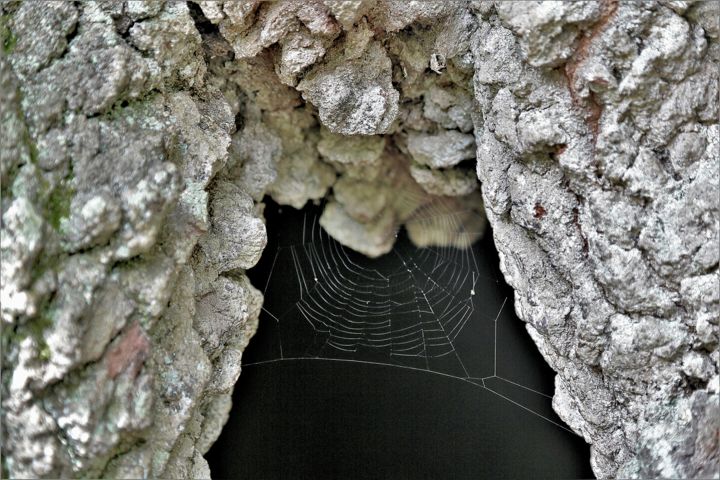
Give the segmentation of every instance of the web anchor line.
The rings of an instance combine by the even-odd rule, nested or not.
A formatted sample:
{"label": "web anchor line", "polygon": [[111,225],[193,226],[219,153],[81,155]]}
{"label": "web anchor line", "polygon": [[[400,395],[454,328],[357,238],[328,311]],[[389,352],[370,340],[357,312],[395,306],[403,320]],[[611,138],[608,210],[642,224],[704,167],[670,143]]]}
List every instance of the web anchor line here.
{"label": "web anchor line", "polygon": [[497,377],[497,328],[498,320],[502,312],[508,297],[505,297],[498,313],[493,322],[494,322],[494,359],[493,372],[493,376]]}
{"label": "web anchor line", "polygon": [[[561,429],[574,434],[572,430],[533,410],[490,388],[485,385],[484,380],[492,377],[486,377],[482,379],[460,377],[445,373],[436,371],[396,364],[361,360],[346,359],[322,357],[290,357],[286,358],[267,360],[243,364],[243,367],[255,367],[268,365],[285,362],[320,361],[331,362],[352,363],[385,367],[397,368],[406,370],[431,374],[459,381],[480,388],[493,394],[534,415],[544,420]],[[538,392],[542,396],[547,396]]]}

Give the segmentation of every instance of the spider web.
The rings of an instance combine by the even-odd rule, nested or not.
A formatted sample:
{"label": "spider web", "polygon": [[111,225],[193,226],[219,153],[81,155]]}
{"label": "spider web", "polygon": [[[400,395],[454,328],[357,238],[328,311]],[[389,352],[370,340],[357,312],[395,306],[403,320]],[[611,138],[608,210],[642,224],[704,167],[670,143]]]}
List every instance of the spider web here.
{"label": "spider web", "polygon": [[[304,211],[301,224],[283,220],[282,229],[268,245],[266,252],[273,256],[263,291],[267,305],[290,305],[285,311],[274,311],[263,306],[259,330],[244,356],[243,367],[291,361],[333,361],[389,366],[449,377],[481,388],[564,430],[571,431],[566,426],[548,417],[550,395],[498,375],[498,323],[507,304],[508,297],[497,298],[498,289],[478,288],[478,284],[499,283],[497,279],[488,277],[481,268],[474,248],[428,246],[422,248],[414,247],[404,230],[393,233],[397,238],[396,245],[390,253],[376,259],[370,259],[343,246],[328,235],[319,225],[319,208]],[[462,232],[470,212],[435,205],[421,210],[414,220]],[[516,401],[501,384],[529,393],[545,404],[538,408]],[[476,238],[478,232],[463,231],[469,240]],[[263,342],[264,347],[252,348]]]}

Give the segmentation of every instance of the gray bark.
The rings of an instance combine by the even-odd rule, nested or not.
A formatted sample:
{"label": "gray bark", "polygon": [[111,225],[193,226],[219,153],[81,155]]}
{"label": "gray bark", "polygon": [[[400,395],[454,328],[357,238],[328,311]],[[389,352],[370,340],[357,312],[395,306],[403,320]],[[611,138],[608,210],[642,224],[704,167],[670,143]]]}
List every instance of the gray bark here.
{"label": "gray bark", "polygon": [[[592,444],[592,466],[598,477],[716,477],[720,475],[718,362],[720,139],[719,113],[720,9],[718,2],[648,1],[515,2],[370,0],[293,2],[139,2],[2,2],[0,65],[0,175],[2,191],[2,474],[15,478],[75,476],[209,478],[204,456],[226,421],[243,350],[256,328],[263,297],[243,273],[259,260],[266,242],[262,197],[298,208],[311,200],[329,198],[320,223],[336,240],[372,257],[391,250],[398,225],[405,225],[416,244],[467,245],[481,235],[489,219],[506,279],[515,290],[515,310],[557,377],[553,407],[571,428]],[[438,207],[461,219],[456,223],[420,221],[417,212]],[[476,172],[465,161],[476,159]]]}

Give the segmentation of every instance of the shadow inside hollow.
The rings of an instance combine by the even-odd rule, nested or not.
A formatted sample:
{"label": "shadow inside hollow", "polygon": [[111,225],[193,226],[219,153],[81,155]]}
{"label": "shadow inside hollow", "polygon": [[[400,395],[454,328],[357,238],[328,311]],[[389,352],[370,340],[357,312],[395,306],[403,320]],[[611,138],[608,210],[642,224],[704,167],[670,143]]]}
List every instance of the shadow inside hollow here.
{"label": "shadow inside hollow", "polygon": [[[490,231],[472,247],[474,293],[443,298],[445,310],[465,301],[472,305],[472,312],[448,353],[428,361],[423,357],[396,358],[381,348],[362,347],[351,353],[328,345],[328,335],[308,318],[308,309],[298,308],[300,298],[298,268],[307,269],[317,279],[320,263],[300,268],[299,252],[335,268],[332,257],[321,256],[338,246],[318,232],[310,241],[306,231],[322,209],[312,206],[299,211],[269,202],[265,211],[269,241],[260,263],[249,273],[252,283],[266,293],[258,332],[243,355],[244,367],[233,396],[233,406],[228,423],[207,457],[214,478],[290,479],[311,478],[468,478],[590,478],[589,448],[581,438],[569,432],[550,407],[554,376],[513,311],[512,291],[502,279]],[[352,271],[397,272],[399,262],[414,262],[410,278],[418,282],[417,295],[432,292],[424,282],[431,272],[434,278],[443,278],[432,265],[433,257],[419,254],[401,231],[394,253],[372,260],[342,250],[342,256],[357,265]],[[322,301],[333,302],[328,293],[342,295],[347,286],[323,279],[319,287],[310,285],[302,295],[319,295],[310,306]],[[383,299],[408,293],[397,285],[372,293]],[[426,311],[418,302],[417,308],[392,310],[406,316]],[[471,257],[445,253],[441,256],[457,262]],[[345,272],[337,276],[354,285],[356,281]],[[332,318],[343,315],[327,307]],[[427,306],[440,305],[429,299]]]}

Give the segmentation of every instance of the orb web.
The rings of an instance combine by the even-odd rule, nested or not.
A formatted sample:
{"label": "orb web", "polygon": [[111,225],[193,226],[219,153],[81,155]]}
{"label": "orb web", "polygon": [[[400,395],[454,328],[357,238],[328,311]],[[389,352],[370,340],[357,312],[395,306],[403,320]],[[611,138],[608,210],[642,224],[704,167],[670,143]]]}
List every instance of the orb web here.
{"label": "orb web", "polygon": [[283,311],[272,311],[264,306],[260,322],[263,336],[274,345],[259,356],[254,354],[243,362],[243,367],[286,361],[317,360],[365,363],[422,371],[454,378],[484,389],[565,430],[565,426],[549,418],[545,408],[540,412],[511,398],[496,386],[500,382],[519,388],[548,402],[551,396],[498,375],[497,360],[497,325],[508,298],[488,300],[489,292],[478,288],[479,281],[498,283],[498,279],[486,277],[478,266],[478,259],[472,245],[481,233],[467,228],[469,217],[479,212],[434,203],[418,210],[412,219],[416,226],[427,226],[432,244],[432,232],[458,232],[453,246],[428,245],[420,248],[412,244],[405,229],[391,234],[398,238],[395,247],[388,253],[376,259],[370,259],[342,245],[320,228],[318,211],[305,212],[301,225],[284,224],[274,246],[272,241],[268,246],[273,259],[263,293],[267,297],[282,297],[282,301],[273,301],[265,303],[290,305]]}

